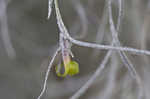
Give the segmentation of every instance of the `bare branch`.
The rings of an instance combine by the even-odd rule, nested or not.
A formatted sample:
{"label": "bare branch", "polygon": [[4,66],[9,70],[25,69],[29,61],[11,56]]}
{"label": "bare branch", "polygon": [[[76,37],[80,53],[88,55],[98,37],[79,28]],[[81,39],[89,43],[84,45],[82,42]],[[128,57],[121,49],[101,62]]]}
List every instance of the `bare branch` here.
{"label": "bare branch", "polygon": [[53,0],[48,0],[48,14],[47,19],[49,19],[51,15],[52,9]]}
{"label": "bare branch", "polygon": [[[111,1],[108,2],[109,6],[108,5],[109,9],[109,17],[110,29],[112,33],[113,39],[111,46],[107,45],[103,45],[92,43],[85,42],[77,40],[71,37],[70,36],[68,31],[63,22],[58,5],[58,0],[55,0],[55,6],[57,22],[59,29],[61,34],[63,35],[64,39],[66,39],[70,40],[70,42],[79,46],[87,47],[91,48],[102,49],[109,50],[109,51],[106,55],[104,59],[94,74],[80,90],[79,88],[79,91],[70,98],[72,99],[76,99],[82,95],[91,85],[100,74],[101,72],[104,68],[112,52],[112,50],[114,50],[119,51],[120,54],[120,56],[121,56],[124,63],[125,65],[126,63],[128,70],[129,68],[130,73],[135,73],[132,75],[134,75],[136,79],[140,86],[140,84],[141,84],[139,76],[138,77],[134,68],[128,59],[125,54],[121,54],[124,52],[120,52],[121,51],[127,51],[131,52],[135,54],[143,54],[150,55],[150,51],[145,50],[141,50],[133,48],[127,47],[116,47],[121,45],[118,39],[118,33],[116,32],[119,31],[120,24],[121,18],[121,12],[122,10],[120,9],[119,12],[118,23],[117,27],[117,31],[116,30],[112,19],[111,5]],[[42,94],[41,96],[38,96],[41,97],[43,94],[45,90],[46,84],[45,82],[43,89],[44,91],[41,92]],[[119,9],[120,7],[121,9],[121,2],[120,0],[119,5],[120,3]],[[47,78],[45,78],[46,80],[44,81],[47,81]],[[115,43],[115,47],[113,46]],[[39,98],[37,98],[39,99],[41,98]]]}
{"label": "bare branch", "polygon": [[[113,50],[123,51],[127,51],[137,54],[143,54],[150,55],[150,51],[145,50],[141,50],[133,48],[127,47],[115,47],[106,45],[102,45],[98,44],[85,42],[73,39],[69,34],[69,33],[66,27],[63,22],[60,12],[58,4],[58,0],[55,0],[55,8],[56,12],[57,22],[60,32],[63,33],[64,37],[65,37],[71,41],[69,42],[71,42],[79,46],[87,47],[101,49],[110,50],[108,49]],[[111,27],[113,30],[114,31],[115,31],[113,27],[112,28],[112,24]]]}
{"label": "bare branch", "polygon": [[60,50],[60,48],[58,48],[54,54],[48,66],[45,76],[43,87],[41,92],[37,99],[41,99],[41,98],[43,95],[46,89],[47,82],[50,71],[52,67],[53,63],[55,59],[55,58]]}
{"label": "bare branch", "polygon": [[145,50],[141,50],[129,47],[116,47],[107,45],[103,45],[92,43],[82,41],[76,40],[69,36],[70,37],[67,37],[72,43],[77,45],[80,46],[86,47],[99,49],[112,50],[121,51],[132,52],[132,54],[141,54],[150,55],[150,51]]}
{"label": "bare branch", "polygon": [[[90,79],[91,80],[88,80],[86,84],[81,88],[80,87],[79,91],[72,96],[71,99],[78,99],[82,94],[86,92],[86,91],[92,84],[98,76],[101,72],[100,71],[101,70],[103,69],[97,69],[96,71]],[[128,59],[126,55],[119,51],[120,56],[121,56],[123,61],[126,66],[127,64],[128,69],[130,72],[130,73],[134,73],[134,75],[132,74],[132,75],[136,80],[140,87],[141,85],[141,81],[139,77],[136,72],[136,71],[133,66]],[[112,46],[113,44],[117,45],[117,41],[120,45],[119,39],[118,41],[117,31],[115,29],[112,18],[111,5],[109,5],[109,17],[110,15],[109,21],[111,26],[109,27],[111,27],[111,31],[113,36],[113,41]],[[119,13],[119,17],[118,22],[119,20],[117,27],[119,31],[120,24],[119,26],[121,19],[121,9]],[[140,96],[139,94],[140,98],[142,96],[141,87],[139,88],[140,90]],[[109,51],[106,56],[109,54],[110,54],[110,56],[112,51]],[[99,70],[99,72],[99,74],[97,74],[95,73]],[[111,1],[109,1],[109,4],[111,4]],[[103,61],[105,62],[106,60],[104,59]],[[103,68],[106,66],[104,64]],[[121,1],[118,3],[121,4]],[[109,94],[109,91],[108,92]]]}
{"label": "bare branch", "polygon": [[116,84],[117,71],[119,68],[118,67],[118,63],[117,58],[118,60],[116,53],[113,54],[112,52],[110,67],[112,68],[110,68],[110,72],[107,74],[109,75],[106,82],[106,84],[107,82],[106,87],[103,91],[103,92],[98,96],[102,98],[99,99],[111,99],[112,94]]}
{"label": "bare branch", "polygon": [[[139,97],[137,98],[142,99],[143,95],[143,89],[142,85],[141,80],[135,69],[133,65],[126,55],[123,51],[119,51],[119,54],[122,60],[122,61],[125,65],[129,71],[131,75],[136,81],[139,87]],[[120,25],[122,13],[122,0],[119,0],[119,11],[118,22],[117,27],[117,32],[114,25],[114,24],[112,16],[112,13],[111,0],[108,1],[109,14],[109,18],[110,28],[112,35],[115,40],[115,44],[116,46],[120,46],[121,45],[118,38],[118,33]]]}
{"label": "bare branch", "polygon": [[69,33],[66,27],[63,22],[60,12],[58,2],[58,0],[54,0],[55,8],[56,14],[57,22],[60,32],[61,33],[62,33],[64,37],[67,36],[69,36]]}
{"label": "bare branch", "polygon": [[90,78],[77,92],[69,99],[77,99],[83,94],[87,91],[87,90],[93,83],[100,74],[104,68],[109,59],[111,55],[112,51],[109,51],[104,58],[104,59],[100,65],[96,70],[94,74],[93,74],[91,78],[90,76]]}

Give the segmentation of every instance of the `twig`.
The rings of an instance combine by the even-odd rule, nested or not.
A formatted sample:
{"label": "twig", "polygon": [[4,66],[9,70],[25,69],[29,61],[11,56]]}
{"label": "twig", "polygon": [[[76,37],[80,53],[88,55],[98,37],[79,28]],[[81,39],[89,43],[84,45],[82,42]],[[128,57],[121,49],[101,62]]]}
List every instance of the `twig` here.
{"label": "twig", "polygon": [[[133,65],[126,55],[123,51],[118,51],[122,61],[125,65],[131,74],[131,75],[136,81],[139,87],[139,97],[137,98],[142,99],[143,95],[143,91],[142,82]],[[118,38],[118,33],[120,25],[122,12],[122,2],[121,4],[122,0],[119,0],[119,15],[118,19],[117,31],[115,29],[114,22],[113,23],[112,13],[111,0],[109,0],[108,4],[109,12],[109,19],[110,27],[112,28],[110,28],[112,35],[115,40],[115,45],[117,46],[121,46],[121,45]]]}
{"label": "twig", "polygon": [[[104,37],[106,26],[108,22],[108,12],[107,1],[106,3],[107,0],[105,2],[105,3],[103,12],[102,17],[98,25],[99,25],[98,28],[96,35],[95,42],[100,43],[98,44],[102,43],[103,39],[104,41]],[[98,54],[99,56],[100,51],[96,49],[93,50],[92,58],[93,60],[93,57],[97,58]]]}
{"label": "twig", "polygon": [[37,99],[41,99],[41,98],[43,95],[46,89],[47,82],[50,71],[52,67],[53,61],[54,63],[55,58],[60,50],[60,48],[57,48],[57,49],[52,58],[48,66],[45,76],[43,87],[41,92]]}
{"label": "twig", "polygon": [[90,78],[77,92],[69,99],[78,99],[81,95],[87,91],[87,90],[93,83],[100,74],[104,68],[107,62],[111,55],[111,52],[113,51],[109,51],[104,58],[104,59],[101,64],[96,70],[94,74],[93,74],[91,78],[90,76]]}
{"label": "twig", "polygon": [[150,51],[145,50],[141,50],[129,47],[117,47],[106,45],[102,45],[93,43],[85,42],[73,39],[73,38],[69,36],[67,37],[73,44],[77,44],[75,45],[86,47],[99,49],[112,50],[121,51],[132,52],[132,54],[141,54],[150,55]]}
{"label": "twig", "polygon": [[65,38],[69,36],[69,33],[63,22],[60,12],[58,2],[58,0],[54,0],[55,7],[56,15],[57,23],[61,34],[62,33],[64,37]]}
{"label": "twig", "polygon": [[[71,98],[72,99],[77,99],[84,93],[86,93],[84,92],[88,89],[98,76],[96,75],[100,75],[101,71],[100,73],[101,68],[100,70],[98,68],[97,70],[93,75],[89,81],[87,81],[87,82],[83,87],[78,90],[80,91],[76,91],[78,92],[74,94]],[[134,73],[134,75],[132,74],[136,80],[140,87],[141,85],[141,83],[139,82],[141,82],[139,77],[136,72],[136,71],[133,66],[128,59],[126,55],[119,51],[120,56],[121,56],[123,61],[126,66],[127,64],[128,70],[131,72],[129,73]],[[109,17],[110,16],[109,20],[110,18],[111,31],[113,35],[113,43],[111,44],[115,44],[116,41],[116,46],[118,41],[120,45],[120,43],[118,39],[116,34],[115,36],[115,32],[117,35],[117,32],[115,30],[112,18],[111,9],[110,10],[111,6],[111,1],[109,1],[109,15],[110,13]],[[119,18],[118,22],[119,20],[118,24],[120,24],[120,19],[122,18]],[[99,74],[96,74],[96,72],[99,70]],[[112,51],[107,52],[111,54]],[[107,61],[105,59],[102,61]],[[105,66],[104,64],[103,69]],[[118,16],[121,17],[121,15]],[[119,25],[116,26],[119,27]],[[140,92],[141,96],[142,96],[142,95]],[[121,1],[120,2],[121,4]],[[119,28],[118,29],[119,31]]]}
{"label": "twig", "polygon": [[[109,18],[110,28],[112,35],[112,36],[115,40],[115,45],[117,46],[121,46],[121,45],[118,38],[118,33],[115,28],[112,16],[111,0],[109,0],[108,6],[109,10]],[[128,58],[123,51],[119,51],[119,55],[120,55],[123,62],[130,72],[133,78],[134,77],[135,78],[137,74],[135,69],[134,68],[132,64],[129,60]],[[119,8],[119,12],[118,23],[117,28],[119,32],[119,29],[120,25],[119,27],[121,14],[122,11],[120,10],[121,8],[121,0],[119,0],[119,6],[120,4]]]}
{"label": "twig", "polygon": [[[82,95],[91,85],[100,74],[101,72],[104,68],[112,52],[112,50],[121,51],[127,51],[132,52],[136,54],[143,54],[150,55],[150,51],[145,50],[141,50],[133,48],[127,47],[115,47],[113,46],[115,42],[116,42],[116,45],[117,44],[116,40],[117,41],[119,42],[118,38],[117,37],[117,31],[116,31],[112,20],[110,20],[110,25],[111,31],[116,32],[112,35],[114,35],[112,44],[111,46],[107,45],[103,45],[92,43],[85,42],[77,40],[71,37],[70,36],[68,31],[63,22],[59,9],[58,4],[58,0],[55,0],[55,7],[57,22],[60,32],[60,34],[62,34],[63,39],[67,39],[71,41],[70,42],[79,46],[94,48],[98,49],[102,49],[109,50],[104,59],[102,63],[99,67],[94,74],[87,82],[76,94],[71,97],[71,99],[76,99]],[[43,94],[44,93],[46,88],[46,84],[48,76],[51,66],[49,65],[48,69],[46,73],[43,89],[39,97],[37,98],[39,99],[40,99],[40,98]],[[139,81],[138,77],[135,78]],[[109,1],[109,4],[111,4],[111,1]],[[51,61],[50,64],[52,64],[51,62],[53,61]],[[120,22],[117,23],[120,24]],[[118,44],[119,46],[120,44],[120,43]],[[120,26],[119,24],[118,26]],[[56,54],[57,56],[57,53]]]}
{"label": "twig", "polygon": [[137,54],[143,54],[150,55],[150,51],[145,50],[141,50],[133,48],[127,47],[115,47],[107,45],[103,45],[92,43],[85,42],[81,41],[75,39],[70,36],[68,31],[66,27],[63,22],[60,12],[58,4],[58,0],[55,0],[55,6],[56,14],[57,22],[60,32],[63,33],[63,36],[68,39],[71,40],[69,41],[79,46],[87,47],[99,49],[112,50],[123,51],[127,51]]}
{"label": "twig", "polygon": [[51,15],[52,9],[53,0],[48,0],[48,14],[47,19],[49,19]]}
{"label": "twig", "polygon": [[116,53],[113,54],[112,52],[111,60],[112,62],[110,64],[110,68],[111,66],[110,71],[108,74],[109,76],[107,79],[106,84],[107,82],[106,87],[103,91],[103,92],[98,96],[102,98],[99,99],[111,99],[111,97],[113,93],[113,91],[116,85],[116,79],[118,67],[118,63],[117,58],[118,60]]}

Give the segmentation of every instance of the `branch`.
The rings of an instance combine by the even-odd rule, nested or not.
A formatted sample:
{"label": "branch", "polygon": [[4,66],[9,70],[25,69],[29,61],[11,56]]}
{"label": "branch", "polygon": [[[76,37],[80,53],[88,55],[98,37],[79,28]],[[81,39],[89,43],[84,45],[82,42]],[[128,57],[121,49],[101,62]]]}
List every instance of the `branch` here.
{"label": "branch", "polygon": [[[93,75],[87,82],[84,86],[79,89],[71,98],[72,99],[78,99],[81,95],[87,91],[87,90],[92,84],[93,83],[104,68],[105,66],[105,64],[102,64],[105,63],[107,63],[108,59],[110,56],[112,52],[111,50],[110,50],[105,57],[101,65],[99,67]],[[122,58],[124,64],[127,65],[128,69],[132,75],[132,73],[134,73],[133,77],[134,77],[139,85],[139,86],[141,90],[141,81],[139,77],[136,72],[136,71],[131,63],[128,59],[126,55],[122,52],[119,51],[119,53]],[[110,26],[110,28],[113,36],[113,40],[112,47],[115,43],[115,45],[118,45],[117,42],[120,44],[119,39],[118,41],[117,33],[114,26],[112,18],[111,5],[111,1],[109,1],[109,20],[111,28]],[[119,21],[117,25],[118,31],[119,29],[121,18],[120,19],[121,15],[120,11],[121,12],[122,11],[120,10],[119,15],[118,21]],[[139,94],[140,98],[142,96],[142,92],[140,89],[140,96]],[[121,1],[122,0],[120,0],[119,5],[120,3],[121,4]],[[121,5],[120,6],[119,9],[120,9],[121,9]]]}
{"label": "branch", "polygon": [[52,9],[53,0],[48,0],[48,14],[47,19],[49,19],[51,15]]}
{"label": "branch", "polygon": [[47,82],[50,71],[52,67],[53,63],[55,59],[55,58],[60,50],[60,48],[57,48],[57,49],[52,58],[48,66],[45,76],[43,87],[41,92],[37,99],[41,99],[41,98],[43,95],[46,89]]}
{"label": "branch", "polygon": [[[58,0],[55,0],[55,6],[57,22],[60,32],[60,34],[62,34],[63,39],[67,39],[71,41],[70,42],[79,46],[87,47],[91,48],[102,49],[109,50],[109,51],[106,55],[104,59],[100,65],[99,67],[94,74],[88,81],[75,95],[71,97],[71,99],[75,99],[81,96],[91,85],[100,74],[101,72],[104,68],[110,56],[111,56],[112,50],[121,51],[126,51],[131,52],[135,54],[143,54],[150,55],[150,51],[145,50],[141,50],[133,48],[127,47],[114,47],[113,45],[115,44],[119,46],[120,44],[119,40],[118,39],[117,32],[115,29],[113,22],[112,17],[110,17],[110,27],[112,32],[113,38],[112,44],[111,46],[107,45],[103,45],[92,43],[85,42],[81,41],[75,39],[70,36],[68,31],[66,27],[63,22],[60,12],[58,4]],[[54,57],[50,63],[50,65],[48,67],[45,78],[44,83],[43,89],[41,93],[38,98],[39,99],[40,99],[44,92],[45,92],[46,86],[47,81],[49,72],[50,72],[51,66],[53,62],[56,55],[57,55],[58,51],[57,50],[55,55],[54,53]],[[118,23],[119,24],[120,24],[120,16],[119,14]],[[124,57],[126,58],[121,60],[127,60],[127,57]],[[134,67],[133,69],[131,65],[131,69],[135,70],[134,69]],[[109,4],[111,4],[111,1],[109,1]],[[137,79],[137,81],[141,81],[138,79]],[[129,65],[131,64],[128,61]],[[109,6],[110,8],[111,10],[111,6]],[[121,26],[119,25],[116,27]],[[120,55],[123,56],[123,55],[124,54]],[[118,29],[119,29],[118,27],[117,31]],[[137,78],[139,77],[135,77]],[[60,48],[59,49],[60,51]],[[136,71],[135,72],[136,74]]]}
{"label": "branch", "polygon": [[74,44],[78,45],[79,46],[93,48],[99,49],[110,50],[121,51],[132,52],[132,54],[141,54],[150,55],[150,51],[145,50],[141,50],[129,47],[116,47],[108,45],[104,45],[92,43],[81,41],[71,38],[73,37],[68,36],[67,38]]}
{"label": "branch", "polygon": [[[118,52],[120,56],[122,61],[125,65],[129,71],[131,75],[136,81],[137,85],[138,83],[139,89],[139,95],[138,93],[139,97],[137,98],[142,99],[143,95],[143,89],[142,82],[133,65],[126,55],[123,51],[118,51]],[[112,35],[115,40],[115,45],[117,46],[121,46],[120,42],[118,38],[118,33],[120,25],[122,13],[122,0],[119,0],[119,13],[118,17],[117,31],[116,30],[114,24],[112,16],[112,11],[111,0],[109,0],[108,4],[109,12],[109,18],[110,28]]]}
{"label": "branch", "polygon": [[90,76],[90,78],[77,92],[69,99],[77,99],[83,94],[84,94],[87,90],[93,83],[96,79],[101,73],[109,59],[111,55],[112,51],[109,51],[104,58],[104,59],[100,65],[96,70],[94,74],[93,74],[91,78]]}
{"label": "branch", "polygon": [[141,50],[133,48],[127,47],[115,47],[107,45],[103,45],[92,43],[85,42],[81,41],[75,39],[70,36],[68,31],[66,27],[63,22],[60,12],[58,4],[58,0],[55,0],[55,6],[56,14],[57,22],[60,32],[63,33],[64,37],[70,40],[70,42],[71,42],[79,46],[87,47],[99,49],[111,50],[124,51],[131,52],[137,54],[143,54],[150,55],[150,51],[145,50]]}

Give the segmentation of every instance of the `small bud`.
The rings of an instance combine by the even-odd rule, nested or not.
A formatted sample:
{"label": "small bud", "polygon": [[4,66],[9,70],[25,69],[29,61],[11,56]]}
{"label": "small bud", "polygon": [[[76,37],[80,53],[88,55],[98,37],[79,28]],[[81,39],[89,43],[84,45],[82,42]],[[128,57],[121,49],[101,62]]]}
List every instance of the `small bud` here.
{"label": "small bud", "polygon": [[79,73],[79,66],[77,62],[73,61],[69,61],[66,65],[65,63],[64,69],[65,69],[63,74],[62,75],[60,71],[62,66],[61,64],[56,66],[55,70],[56,68],[56,72],[57,76],[62,77],[66,77],[67,75],[71,76],[75,75]]}
{"label": "small bud", "polygon": [[74,61],[70,61],[70,63],[68,65],[69,68],[68,75],[72,76],[79,73],[79,67],[78,63]]}

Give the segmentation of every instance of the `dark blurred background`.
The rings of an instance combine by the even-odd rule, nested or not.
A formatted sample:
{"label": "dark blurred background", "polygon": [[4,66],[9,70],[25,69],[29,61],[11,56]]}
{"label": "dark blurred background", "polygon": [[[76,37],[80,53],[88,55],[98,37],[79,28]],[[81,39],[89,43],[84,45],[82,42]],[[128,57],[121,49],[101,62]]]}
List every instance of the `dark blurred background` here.
{"label": "dark blurred background", "polygon": [[[56,15],[53,9],[52,14],[50,20],[47,20],[48,4],[48,0],[0,0],[0,99],[36,99],[39,94],[40,94],[44,79],[46,69],[51,58],[58,46],[59,33],[56,21]],[[105,0],[59,0],[60,9],[64,22],[68,29],[72,37],[85,41],[98,43],[101,44],[111,44],[112,40],[111,33],[109,27],[107,6]],[[114,51],[112,55],[105,68],[101,74],[89,89],[80,99],[137,99],[138,95],[138,86],[135,80],[131,77],[130,73],[124,65],[121,60],[118,53]],[[73,44],[72,51],[75,56],[73,60],[75,60],[79,63],[80,69],[80,73],[77,75],[72,77],[60,78],[56,76],[54,68],[52,70],[49,76],[47,87],[47,90],[42,99],[67,99],[75,93],[79,88],[83,86],[92,75],[101,63],[107,51],[81,47],[74,45]],[[123,0],[123,15],[121,23],[121,27],[119,33],[119,39],[123,46],[127,46],[135,48],[142,49],[150,50],[150,35],[149,31],[150,25],[150,0]],[[144,91],[145,99],[150,99],[150,65],[149,61],[150,57],[143,55],[138,55],[127,53],[130,60],[133,64],[142,81],[142,85],[144,86]],[[113,0],[112,7],[114,23],[117,24],[118,12],[118,0]],[[54,65],[56,65],[58,59],[56,59]]]}

